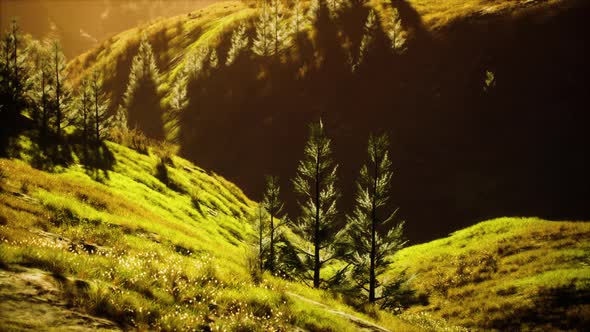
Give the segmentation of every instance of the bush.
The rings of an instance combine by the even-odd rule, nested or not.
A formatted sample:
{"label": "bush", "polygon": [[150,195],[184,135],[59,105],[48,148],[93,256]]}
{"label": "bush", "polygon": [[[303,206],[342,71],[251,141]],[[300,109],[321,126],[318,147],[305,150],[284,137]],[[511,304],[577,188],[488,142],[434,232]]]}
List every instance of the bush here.
{"label": "bush", "polygon": [[111,130],[110,135],[110,139],[114,142],[119,144],[130,148],[142,154],[147,155],[149,154],[149,146],[154,144],[150,139],[146,137],[144,133],[137,129],[120,129],[116,128]]}

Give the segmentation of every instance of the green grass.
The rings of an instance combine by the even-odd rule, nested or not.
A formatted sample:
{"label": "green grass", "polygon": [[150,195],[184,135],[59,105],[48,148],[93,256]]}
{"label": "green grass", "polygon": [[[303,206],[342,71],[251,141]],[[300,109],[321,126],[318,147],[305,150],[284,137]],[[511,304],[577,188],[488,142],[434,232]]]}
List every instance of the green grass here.
{"label": "green grass", "polygon": [[[318,291],[265,274],[260,283],[254,278],[248,263],[255,237],[250,221],[257,207],[240,189],[217,174],[205,171],[181,158],[173,156],[167,166],[169,181],[174,183],[174,190],[157,179],[156,169],[161,158],[153,146],[147,155],[117,144],[106,142],[116,161],[112,170],[98,178],[79,164],[58,167],[51,173],[35,169],[22,159],[0,159],[0,267],[9,269],[18,265],[39,268],[57,276],[69,305],[87,313],[108,318],[124,327],[172,331],[204,328],[247,331],[290,330],[297,326],[312,330],[351,331],[355,328],[348,320],[286,294],[290,292],[307,296],[343,311],[362,316],[325,291]],[[364,317],[394,329],[403,325],[407,331],[415,328],[384,312],[379,312],[376,318]],[[23,158],[36,146],[23,136],[20,140]]]}
{"label": "green grass", "polygon": [[553,328],[584,326],[584,313],[589,313],[588,296],[590,289],[590,222],[554,222],[531,218],[501,218],[484,222],[456,232],[445,238],[407,248],[397,254],[389,274],[391,278],[405,269],[413,278],[411,282],[412,287],[429,298],[429,305],[412,307],[407,314],[427,312],[436,317],[448,320],[452,323],[470,328],[515,329],[525,328],[528,324]]}

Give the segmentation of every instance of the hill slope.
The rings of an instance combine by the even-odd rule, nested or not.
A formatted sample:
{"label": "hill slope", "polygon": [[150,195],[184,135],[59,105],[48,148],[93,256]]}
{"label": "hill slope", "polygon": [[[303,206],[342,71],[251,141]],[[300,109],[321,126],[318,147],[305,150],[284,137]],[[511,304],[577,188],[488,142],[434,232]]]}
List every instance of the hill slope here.
{"label": "hill slope", "polygon": [[427,243],[406,248],[396,254],[390,276],[394,277],[403,271],[412,276],[411,284],[419,293],[428,297],[428,305],[412,307],[406,314],[410,315],[425,312],[470,329],[523,330],[587,330],[590,326],[590,223],[554,222],[531,218],[501,218],[484,222],[456,232],[447,237]]}
{"label": "hill slope", "polygon": [[[581,32],[590,9],[587,1],[486,1],[482,0],[412,1],[394,0],[390,1],[350,2],[354,6],[342,9],[337,18],[306,25],[299,44],[291,46],[279,59],[264,59],[248,51],[230,67],[224,65],[232,33],[242,22],[251,41],[255,36],[254,22],[260,10],[237,2],[223,3],[178,17],[162,20],[119,34],[69,64],[74,80],[95,68],[105,68],[108,89],[112,92],[112,111],[121,104],[132,58],[136,53],[140,37],[144,32],[153,46],[162,75],[160,97],[169,137],[178,141],[183,156],[207,168],[215,169],[256,198],[262,190],[261,174],[280,174],[283,187],[288,189],[304,144],[307,123],[322,116],[333,139],[343,192],[354,192],[353,181],[366,154],[364,145],[369,132],[389,132],[397,175],[393,193],[395,203],[402,207],[399,215],[408,221],[409,238],[417,242],[439,237],[479,220],[509,215],[525,215],[556,219],[584,219],[590,216],[587,203],[590,196],[587,141],[584,136],[588,115],[583,106],[588,92],[588,35]],[[217,52],[220,64],[213,68],[206,62],[201,76],[187,84],[189,103],[178,119],[168,114],[169,90],[193,52],[202,46]],[[377,30],[376,44],[363,68],[352,74],[350,62],[357,59],[369,8],[375,9],[382,24]],[[392,6],[399,10],[402,25],[409,35],[407,50],[399,55],[388,51],[386,30]],[[350,205],[352,195],[344,195],[343,207]],[[286,206],[292,214],[298,213],[293,205]]]}
{"label": "hill slope", "polygon": [[[103,148],[111,157],[110,170],[88,168],[76,163],[76,155],[70,166],[54,166],[51,173],[35,169],[28,164],[41,148],[22,136],[20,153],[22,159],[0,159],[0,297],[10,308],[0,314],[0,325],[17,331],[44,328],[62,329],[89,326],[105,330],[124,328],[167,330],[217,329],[232,330],[290,330],[296,328],[342,331],[358,329],[349,320],[289,294],[294,294],[329,305],[337,310],[392,329],[416,329],[383,312],[377,320],[356,312],[328,294],[265,275],[262,281],[253,276],[257,268],[253,251],[254,235],[250,220],[256,207],[238,188],[214,173],[207,172],[180,158],[172,156],[163,167],[158,150],[152,150],[146,155],[108,141]],[[94,317],[108,318],[111,322]]]}

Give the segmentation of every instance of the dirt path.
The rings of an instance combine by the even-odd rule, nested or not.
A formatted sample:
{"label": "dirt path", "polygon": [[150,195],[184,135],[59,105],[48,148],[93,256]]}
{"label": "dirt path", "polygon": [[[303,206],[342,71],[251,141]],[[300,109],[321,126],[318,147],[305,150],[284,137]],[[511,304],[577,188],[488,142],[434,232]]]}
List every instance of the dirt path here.
{"label": "dirt path", "polygon": [[108,320],[83,314],[67,308],[61,296],[61,292],[54,278],[43,270],[19,268],[18,272],[4,270],[0,270],[0,330],[7,331],[122,331],[116,324]]}
{"label": "dirt path", "polygon": [[303,301],[314,305],[320,307],[327,312],[332,313],[330,314],[338,315],[350,321],[359,327],[359,331],[384,332],[390,332],[390,330],[366,320],[350,314],[341,311],[335,310],[324,304],[307,298],[295,293],[289,292],[285,292],[289,295]]}

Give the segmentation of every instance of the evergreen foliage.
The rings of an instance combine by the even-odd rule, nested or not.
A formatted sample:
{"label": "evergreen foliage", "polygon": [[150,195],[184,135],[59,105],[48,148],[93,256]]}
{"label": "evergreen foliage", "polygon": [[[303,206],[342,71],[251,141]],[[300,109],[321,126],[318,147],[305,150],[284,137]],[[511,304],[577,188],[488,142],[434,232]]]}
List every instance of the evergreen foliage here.
{"label": "evergreen foliage", "polygon": [[242,24],[232,33],[231,42],[231,46],[227,56],[226,65],[229,66],[236,61],[236,60],[241,54],[248,46],[249,40],[246,34],[246,24]]}
{"label": "evergreen foliage", "polygon": [[301,248],[304,263],[313,271],[313,286],[316,288],[320,287],[320,270],[325,263],[337,257],[335,246],[342,236],[342,232],[338,232],[336,220],[338,213],[336,203],[340,196],[339,192],[336,187],[336,173],[338,166],[332,159],[331,141],[326,134],[322,120],[310,125],[310,136],[305,146],[304,157],[299,163],[296,176],[293,181],[294,190],[302,198],[299,202],[301,213],[296,226],[302,237],[313,245],[313,252]]}
{"label": "evergreen foliage", "polygon": [[406,33],[403,29],[401,19],[397,8],[393,8],[389,20],[389,25],[386,31],[387,35],[391,42],[391,47],[393,52],[398,54],[404,52],[406,48],[407,37]]}
{"label": "evergreen foliage", "polygon": [[69,125],[72,120],[71,115],[71,104],[72,98],[71,91],[67,79],[67,63],[61,45],[56,39],[52,44],[52,69],[54,76],[52,81],[53,85],[53,89],[55,96],[53,106],[55,114],[55,128],[58,142],[63,137],[63,129]]}
{"label": "evergreen foliage", "polygon": [[90,86],[91,108],[91,120],[94,139],[95,143],[99,144],[104,139],[111,124],[110,117],[107,113],[108,105],[110,101],[103,89],[103,77],[98,71],[94,71],[92,75]]}
{"label": "evergreen foliage", "polygon": [[[284,205],[280,199],[280,189],[278,177],[272,176],[266,176],[266,185],[265,192],[262,204],[269,215],[268,231],[269,235],[269,251],[268,264],[270,273],[275,273],[277,260],[276,253],[276,247],[279,229],[283,224],[286,217],[282,216]],[[279,221],[279,218],[283,219],[283,223]]]}
{"label": "evergreen foliage", "polygon": [[[368,144],[368,152],[369,160],[361,169],[357,185],[356,204],[352,215],[347,217],[347,223],[346,232],[349,244],[353,251],[350,259],[353,266],[352,275],[359,289],[364,290],[368,293],[368,301],[372,303],[387,296],[387,292],[383,292],[383,288],[378,288],[382,285],[377,278],[384,272],[393,254],[403,247],[406,242],[403,239],[403,221],[392,226],[396,210],[384,217],[382,212],[389,200],[389,193],[393,172],[388,150],[389,143],[386,135],[375,137],[371,135]],[[381,294],[377,294],[377,290],[381,290]]]}
{"label": "evergreen foliage", "polygon": [[359,50],[359,54],[357,62],[352,67],[353,72],[358,70],[358,68],[366,59],[374,42],[378,26],[377,25],[377,16],[374,10],[370,10],[366,21],[363,28],[364,32]]}
{"label": "evergreen foliage", "polygon": [[128,120],[130,125],[143,131],[149,137],[159,139],[163,139],[163,132],[162,111],[160,107],[160,100],[157,88],[160,80],[159,73],[152,48],[145,35],[141,38],[138,53],[133,59],[129,76],[129,81],[124,96],[124,103],[128,113]]}

